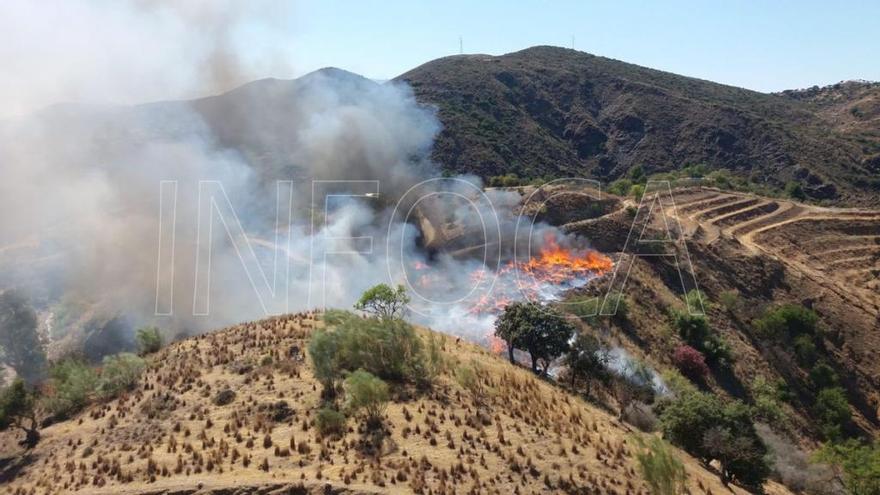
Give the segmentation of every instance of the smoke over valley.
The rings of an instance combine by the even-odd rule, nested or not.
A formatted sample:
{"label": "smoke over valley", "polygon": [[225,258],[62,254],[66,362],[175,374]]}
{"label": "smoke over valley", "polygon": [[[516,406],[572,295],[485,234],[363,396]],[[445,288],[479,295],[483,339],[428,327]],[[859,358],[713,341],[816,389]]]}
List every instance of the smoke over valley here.
{"label": "smoke over valley", "polygon": [[[364,289],[381,282],[406,285],[412,296],[411,319],[483,341],[503,303],[526,298],[552,299],[611,267],[606,259],[572,269],[569,248],[587,247],[553,228],[519,216],[522,198],[518,192],[484,189],[477,177],[443,178],[429,156],[440,125],[434,109],[417,103],[410,88],[402,83],[378,83],[339,69],[324,69],[294,80],[261,79],[216,96],[191,100],[123,105],[108,103],[60,103],[4,120],[0,126],[0,219],[0,285],[23,292],[37,310],[47,337],[60,351],[83,344],[96,356],[131,344],[132,329],[153,323],[173,335],[193,333],[240,321],[309,308],[350,307]],[[199,68],[183,90],[209,93],[249,77],[231,41],[239,21],[204,6],[205,12],[183,11],[162,4],[148,7],[162,12],[161,32],[168,36],[167,22],[201,25],[199,43],[181,36],[180,45],[198,47],[184,59],[161,60],[162,73],[193,63]],[[528,270],[525,290],[519,268],[545,246],[563,254],[543,261],[568,275]],[[142,61],[119,59],[116,72]],[[4,99],[17,100],[16,88],[7,88]],[[126,92],[123,86],[107,93],[109,100]],[[247,23],[260,12],[247,12]],[[153,9],[146,19],[158,22]]]}

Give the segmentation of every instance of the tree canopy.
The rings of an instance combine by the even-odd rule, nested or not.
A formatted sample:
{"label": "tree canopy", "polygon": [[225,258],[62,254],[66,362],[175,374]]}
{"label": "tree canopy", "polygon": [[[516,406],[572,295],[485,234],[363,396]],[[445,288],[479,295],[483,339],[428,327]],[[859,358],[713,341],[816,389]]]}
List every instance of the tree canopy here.
{"label": "tree canopy", "polygon": [[373,286],[364,292],[359,300],[355,305],[355,309],[372,314],[382,319],[398,319],[403,317],[406,307],[410,300],[403,285],[398,285],[395,289],[384,283]]}
{"label": "tree canopy", "polygon": [[542,372],[546,374],[550,363],[569,349],[569,344],[575,332],[575,327],[553,308],[530,302],[526,303],[517,302],[508,305],[495,324],[495,335],[506,342],[510,360],[514,362],[513,349],[519,349],[529,352],[532,362],[531,367],[533,371],[538,372],[538,362],[542,363]]}
{"label": "tree canopy", "polygon": [[28,448],[33,448],[38,442],[40,438],[36,413],[36,394],[20,379],[16,379],[11,385],[0,391],[0,431],[6,430],[10,428],[18,428],[25,432],[26,437],[21,443]]}
{"label": "tree canopy", "polygon": [[43,371],[46,360],[45,353],[37,331],[38,326],[36,314],[21,294],[13,290],[8,290],[0,294],[0,356],[2,360],[14,369],[19,376],[28,383],[32,383],[39,379]]}

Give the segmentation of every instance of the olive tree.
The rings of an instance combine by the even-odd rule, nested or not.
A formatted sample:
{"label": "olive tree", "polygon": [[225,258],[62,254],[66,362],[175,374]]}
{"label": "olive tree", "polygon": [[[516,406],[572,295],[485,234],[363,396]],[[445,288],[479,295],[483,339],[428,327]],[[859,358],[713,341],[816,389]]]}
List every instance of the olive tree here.
{"label": "olive tree", "polygon": [[531,303],[513,303],[507,306],[505,310],[496,323],[495,330],[495,335],[507,343],[510,362],[514,362],[513,349],[527,350],[531,357],[531,368],[534,372],[538,373],[538,364],[542,363],[541,371],[546,375],[550,363],[569,349],[569,344],[575,332],[575,327],[557,311],[549,307]]}
{"label": "olive tree", "polygon": [[395,289],[384,283],[372,287],[363,293],[361,297],[354,307],[359,310],[372,314],[384,320],[391,319],[399,319],[403,317],[406,306],[410,300],[403,285],[398,285]]}
{"label": "olive tree", "polygon": [[40,441],[40,435],[38,429],[39,425],[36,414],[36,393],[31,389],[20,379],[16,379],[10,386],[0,391],[0,432],[14,427],[21,430],[25,433],[25,439],[20,443],[28,449],[32,448]]}

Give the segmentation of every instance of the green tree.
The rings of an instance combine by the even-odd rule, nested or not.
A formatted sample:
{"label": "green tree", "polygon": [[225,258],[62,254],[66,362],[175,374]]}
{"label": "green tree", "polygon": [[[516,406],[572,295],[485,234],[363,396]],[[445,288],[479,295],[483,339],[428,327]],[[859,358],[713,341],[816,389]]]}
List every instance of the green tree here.
{"label": "green tree", "polygon": [[715,365],[725,366],[729,364],[732,359],[732,355],[728,346],[711,328],[707,319],[701,315],[693,315],[683,312],[675,314],[674,324],[683,340],[691,346],[703,353],[709,362]]}
{"label": "green tree", "polygon": [[128,353],[121,353],[111,356],[106,356],[102,362],[102,367],[98,384],[98,391],[101,396],[105,398],[115,397],[123,392],[132,390],[135,386],[147,364],[139,357],[134,354]]}
{"label": "green tree", "polygon": [[763,334],[769,337],[781,339],[786,338],[794,338],[800,334],[815,335],[818,327],[818,315],[812,310],[798,304],[784,304],[767,310],[763,316],[756,321],[756,327]]}
{"label": "green tree", "polygon": [[554,309],[535,303],[513,303],[507,306],[495,324],[495,335],[507,343],[510,361],[514,363],[513,348],[528,351],[531,357],[531,368],[534,372],[538,373],[538,364],[542,363],[542,372],[546,375],[550,363],[568,350],[569,342],[574,334],[575,329],[571,323],[564,319],[560,313]]}
{"label": "green tree", "polygon": [[77,358],[66,358],[52,365],[49,370],[49,393],[42,399],[42,404],[48,412],[58,419],[65,419],[86,407],[95,393],[98,385],[98,373],[87,363]]}
{"label": "green tree", "polygon": [[827,444],[816,454],[819,461],[831,463],[843,469],[847,492],[854,495],[880,495],[880,444],[863,444],[851,439],[845,442]]}
{"label": "green tree", "polygon": [[838,378],[836,373],[832,367],[825,361],[819,361],[810,369],[809,376],[810,380],[815,388],[820,390],[828,388],[832,388],[836,386],[838,382]]}
{"label": "green tree", "polygon": [[843,428],[848,424],[851,419],[851,411],[844,389],[837,387],[820,390],[814,408],[815,413],[818,419],[824,435],[831,440],[840,438]]}
{"label": "green tree", "polygon": [[703,433],[703,446],[706,451],[721,467],[721,478],[725,486],[731,481],[735,480],[745,487],[760,492],[763,484],[769,476],[771,469],[766,459],[767,449],[757,436],[743,435],[738,432],[734,434],[730,427],[716,426]]}
{"label": "green tree", "polygon": [[713,395],[701,392],[693,392],[684,394],[662,404],[660,417],[664,435],[673,443],[683,448],[707,465],[714,460],[721,464],[721,479],[725,484],[733,480],[752,490],[758,490],[769,475],[769,466],[766,459],[767,448],[758,436],[750,417],[750,409],[738,400],[725,404]]}
{"label": "green tree", "polygon": [[345,380],[344,385],[346,396],[346,409],[353,412],[361,410],[365,411],[367,425],[372,428],[380,426],[383,418],[389,397],[389,390],[386,383],[369,372],[359,369],[348,376]]}
{"label": "green tree", "polygon": [[376,285],[364,292],[354,308],[372,314],[382,319],[397,319],[402,318],[407,305],[411,301],[403,285],[399,285],[395,289],[383,283]]}
{"label": "green tree", "polygon": [[750,389],[753,401],[753,416],[769,424],[779,424],[785,421],[785,416],[780,403],[780,393],[778,387],[763,376],[758,376],[753,379]]}
{"label": "green tree", "polygon": [[801,184],[795,181],[791,181],[786,184],[785,189],[786,194],[790,197],[794,199],[802,201],[806,199],[806,195]]}
{"label": "green tree", "polygon": [[629,191],[633,184],[631,180],[627,179],[618,179],[610,184],[607,190],[609,194],[610,193],[619,196],[625,196]]}
{"label": "green tree", "polygon": [[39,379],[43,373],[46,359],[44,350],[37,331],[38,324],[36,314],[21,294],[14,290],[6,290],[0,294],[0,356],[2,360],[15,370],[18,376],[29,383],[33,383]]}
{"label": "green tree", "polygon": [[643,165],[636,165],[629,169],[627,175],[633,182],[637,183],[641,183],[645,182],[647,178],[644,169]]}
{"label": "green tree", "polygon": [[26,385],[22,379],[16,379],[11,385],[0,391],[0,432],[14,427],[21,430],[25,433],[25,439],[20,443],[28,449],[32,448],[40,441],[39,426],[36,413],[36,393]]}
{"label": "green tree", "polygon": [[633,197],[637,201],[641,201],[642,198],[645,192],[645,186],[641,184],[634,184],[629,188],[628,194]]}
{"label": "green tree", "polygon": [[640,438],[636,441],[642,450],[636,454],[642,476],[648,485],[652,495],[676,495],[686,493],[686,487],[687,473],[682,463],[668,444],[658,437],[653,436],[646,442]]}
{"label": "green tree", "polygon": [[137,330],[136,337],[138,353],[142,356],[157,352],[163,347],[163,338],[158,328],[153,326],[149,327],[145,327]]}
{"label": "green tree", "polygon": [[570,384],[573,388],[579,383],[583,383],[585,387],[585,395],[590,396],[593,382],[597,380],[606,382],[609,376],[608,370],[609,354],[594,335],[581,333],[576,337],[564,359],[564,363],[569,373]]}
{"label": "green tree", "polygon": [[341,376],[341,370],[338,365],[337,359],[339,348],[339,340],[338,335],[327,329],[318,329],[313,333],[308,346],[308,352],[313,365],[315,378],[321,383],[323,388],[322,397],[326,399],[332,399],[336,393],[336,382]]}

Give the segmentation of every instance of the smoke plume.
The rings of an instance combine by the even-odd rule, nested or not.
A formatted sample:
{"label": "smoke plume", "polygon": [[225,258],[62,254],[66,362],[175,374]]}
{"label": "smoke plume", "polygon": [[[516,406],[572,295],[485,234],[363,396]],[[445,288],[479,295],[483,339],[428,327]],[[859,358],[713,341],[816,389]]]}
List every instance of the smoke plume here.
{"label": "smoke plume", "polygon": [[[274,11],[261,4],[230,2],[179,5],[169,2],[141,1],[116,4],[66,3],[50,14],[35,6],[5,7],[0,26],[18,38],[43,40],[30,56],[0,53],[21,78],[0,87],[0,97],[15,110],[29,110],[59,100],[100,101],[52,106],[0,123],[0,286],[25,289],[40,311],[50,336],[59,342],[96,319],[131,325],[156,324],[172,332],[194,332],[275,313],[319,307],[350,307],[364,289],[377,283],[404,283],[412,290],[414,320],[482,339],[494,318],[473,308],[496,288],[500,264],[548,240],[565,246],[572,241],[544,224],[517,233],[519,194],[483,190],[478,180],[470,176],[438,181],[439,171],[428,157],[440,125],[432,109],[419,105],[408,87],[394,83],[379,84],[339,69],[325,69],[294,80],[262,79],[214,97],[126,106],[109,103],[139,101],[188,92],[207,94],[251,78],[255,61],[239,52],[238,31],[261,21],[270,26]],[[431,248],[413,212],[425,212],[465,232],[480,232],[481,237],[465,236],[459,255]],[[60,15],[70,19],[63,43],[41,35]],[[52,66],[48,76],[38,68]],[[93,38],[94,25],[103,26]]]}

